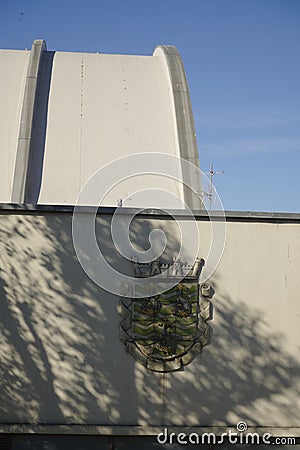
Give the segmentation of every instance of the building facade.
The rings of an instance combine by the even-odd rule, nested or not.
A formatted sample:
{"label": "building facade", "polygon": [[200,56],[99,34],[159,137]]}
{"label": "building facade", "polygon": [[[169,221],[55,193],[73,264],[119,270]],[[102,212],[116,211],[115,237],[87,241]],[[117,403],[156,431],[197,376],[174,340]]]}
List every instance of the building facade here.
{"label": "building facade", "polygon": [[[1,148],[2,160],[0,223],[1,270],[0,323],[0,447],[8,449],[71,449],[185,448],[219,448],[236,447],[232,433],[237,433],[240,446],[248,433],[249,445],[259,443],[262,449],[280,437],[282,448],[294,443],[286,439],[299,435],[300,411],[299,361],[300,215],[295,214],[206,211],[204,207],[195,134],[187,84],[178,52],[172,47],[159,46],[152,56],[103,55],[47,52],[44,41],[35,41],[32,51],[1,51],[3,97],[8,107],[2,118]],[[103,261],[85,238],[93,233]],[[151,163],[159,160],[165,154],[164,166],[154,174]],[[102,185],[114,184],[104,197],[100,195]],[[122,179],[122,184],[112,183],[115,175]],[[130,239],[130,250],[125,245],[125,237]],[[141,190],[146,192],[145,196],[134,196]]]}

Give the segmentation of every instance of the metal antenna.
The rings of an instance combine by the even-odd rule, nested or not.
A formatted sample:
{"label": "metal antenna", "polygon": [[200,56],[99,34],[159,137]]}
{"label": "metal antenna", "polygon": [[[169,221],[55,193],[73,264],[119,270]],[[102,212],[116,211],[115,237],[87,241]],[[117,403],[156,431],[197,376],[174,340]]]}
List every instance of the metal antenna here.
{"label": "metal antenna", "polygon": [[209,186],[209,191],[208,193],[204,192],[209,198],[210,209],[211,211],[212,196],[214,195],[212,194],[213,188],[213,176],[215,175],[224,174],[224,171],[218,171],[220,172],[214,171],[213,167],[213,163],[211,163],[210,166],[210,170],[209,172],[205,172],[203,173],[209,174],[210,183]]}

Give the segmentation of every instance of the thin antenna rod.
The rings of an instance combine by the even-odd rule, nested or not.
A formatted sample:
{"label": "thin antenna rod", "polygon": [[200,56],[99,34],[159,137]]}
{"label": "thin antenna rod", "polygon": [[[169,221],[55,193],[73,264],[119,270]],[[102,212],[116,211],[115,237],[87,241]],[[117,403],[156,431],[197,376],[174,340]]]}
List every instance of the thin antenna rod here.
{"label": "thin antenna rod", "polygon": [[211,207],[213,192],[213,176],[215,175],[224,174],[224,171],[218,171],[220,172],[214,171],[213,167],[213,163],[211,163],[210,166],[210,171],[204,173],[209,174],[210,183],[209,186],[209,193],[206,193],[206,194],[209,198],[209,206],[211,211]]}

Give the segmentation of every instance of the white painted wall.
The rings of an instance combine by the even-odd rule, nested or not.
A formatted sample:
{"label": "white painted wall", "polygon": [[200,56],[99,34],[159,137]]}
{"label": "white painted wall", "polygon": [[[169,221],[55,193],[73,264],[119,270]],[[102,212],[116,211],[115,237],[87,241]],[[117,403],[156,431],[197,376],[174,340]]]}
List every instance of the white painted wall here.
{"label": "white painted wall", "polygon": [[[33,66],[36,62],[39,67],[37,83],[30,84],[25,96],[24,90],[30,51],[0,51],[1,75],[0,93],[3,106],[0,118],[1,170],[1,186],[0,202],[6,202],[74,205],[85,183],[102,167],[128,155],[152,153],[180,157],[199,166],[188,88],[178,52],[174,47],[160,47],[150,56],[116,55],[81,53],[47,52],[40,60],[33,58]],[[201,208],[201,201],[189,198],[193,194],[184,192],[184,186],[170,177],[152,174],[127,178],[133,163],[125,159],[122,163],[122,172],[119,178],[120,182],[109,191],[101,204],[105,206],[115,206],[120,198],[125,206],[182,208],[182,199],[197,209]],[[18,152],[19,169],[15,172],[18,138],[22,108],[25,113],[27,152],[21,145]],[[193,168],[183,175],[181,162],[177,161],[175,172],[176,179],[193,179],[194,190],[201,191],[200,176],[195,179]],[[154,188],[169,192],[174,198],[151,192],[145,194],[145,190]],[[28,104],[29,96],[35,105],[33,119],[35,126],[31,127],[32,114]],[[81,204],[94,205],[99,203],[91,196]],[[43,41],[34,41],[33,48],[38,48]],[[143,165],[142,170],[148,170],[148,163],[146,159]],[[144,197],[133,195],[142,189]],[[176,69],[169,67],[169,57]],[[103,184],[105,177],[101,175],[99,185]],[[12,196],[12,184],[17,191]],[[13,182],[14,173],[18,178]],[[110,173],[105,180],[110,181]]]}
{"label": "white painted wall", "polygon": [[[39,203],[50,204],[74,204],[81,189],[87,181],[98,169],[116,159],[135,153],[158,152],[179,156],[179,152],[173,102],[170,87],[170,81],[160,57],[94,54],[66,53],[57,52],[54,57],[48,114],[47,132],[42,186]],[[151,176],[142,180],[136,178],[124,183],[113,190],[104,201],[103,205],[116,205],[119,198],[124,199],[134,191],[144,188],[156,186],[174,193],[182,198],[181,187],[171,180],[164,178],[157,179]],[[126,176],[127,170],[125,161],[123,175]],[[177,175],[181,178],[179,166]],[[129,198],[128,205],[133,206]]]}
{"label": "white painted wall", "polygon": [[0,100],[1,104],[0,113],[0,145],[1,153],[0,176],[0,202],[10,202],[11,200],[13,178],[16,154],[20,122],[20,118],[23,100],[24,90],[30,51],[4,50],[0,50]]}
{"label": "white painted wall", "polygon": [[[241,419],[252,425],[271,427],[298,427],[300,418],[299,400],[300,396],[299,374],[300,284],[298,273],[300,262],[300,225],[296,223],[278,223],[228,222],[226,246],[219,266],[208,282],[216,290],[212,299],[213,311],[211,343],[183,371],[165,375],[150,372],[134,360],[119,340],[118,296],[107,293],[91,282],[77,262],[71,237],[71,214],[37,213],[33,215],[0,215],[1,240],[0,327],[1,338],[0,355],[0,423],[60,423],[93,424],[112,426],[140,426],[146,434],[148,426],[183,426],[194,427],[235,425]],[[167,233],[169,246],[166,251],[171,259],[179,234],[170,222],[149,217],[137,219],[133,226],[133,241],[138,244],[146,244],[151,228],[161,228]],[[100,216],[97,220],[97,236],[108,261],[124,273],[132,271],[130,263],[123,260],[112,247],[109,232],[110,216]],[[202,240],[199,256],[207,260],[211,233],[209,222],[198,222]]]}

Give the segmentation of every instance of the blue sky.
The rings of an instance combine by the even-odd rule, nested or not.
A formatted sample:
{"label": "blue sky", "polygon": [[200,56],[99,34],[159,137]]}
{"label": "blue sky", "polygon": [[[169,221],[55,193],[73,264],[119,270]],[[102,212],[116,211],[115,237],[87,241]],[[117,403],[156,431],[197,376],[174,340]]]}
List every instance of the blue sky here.
{"label": "blue sky", "polygon": [[214,181],[226,210],[283,211],[300,212],[300,50],[300,0],[142,0],[112,1],[90,0],[80,1],[60,0],[0,0],[0,47],[18,49],[30,48],[34,38],[45,38],[49,50],[139,54],[150,55],[157,44],[171,44],[177,46],[183,60],[190,88],[198,141],[201,169],[208,170],[212,161],[216,170],[225,170],[224,175],[215,176]]}

